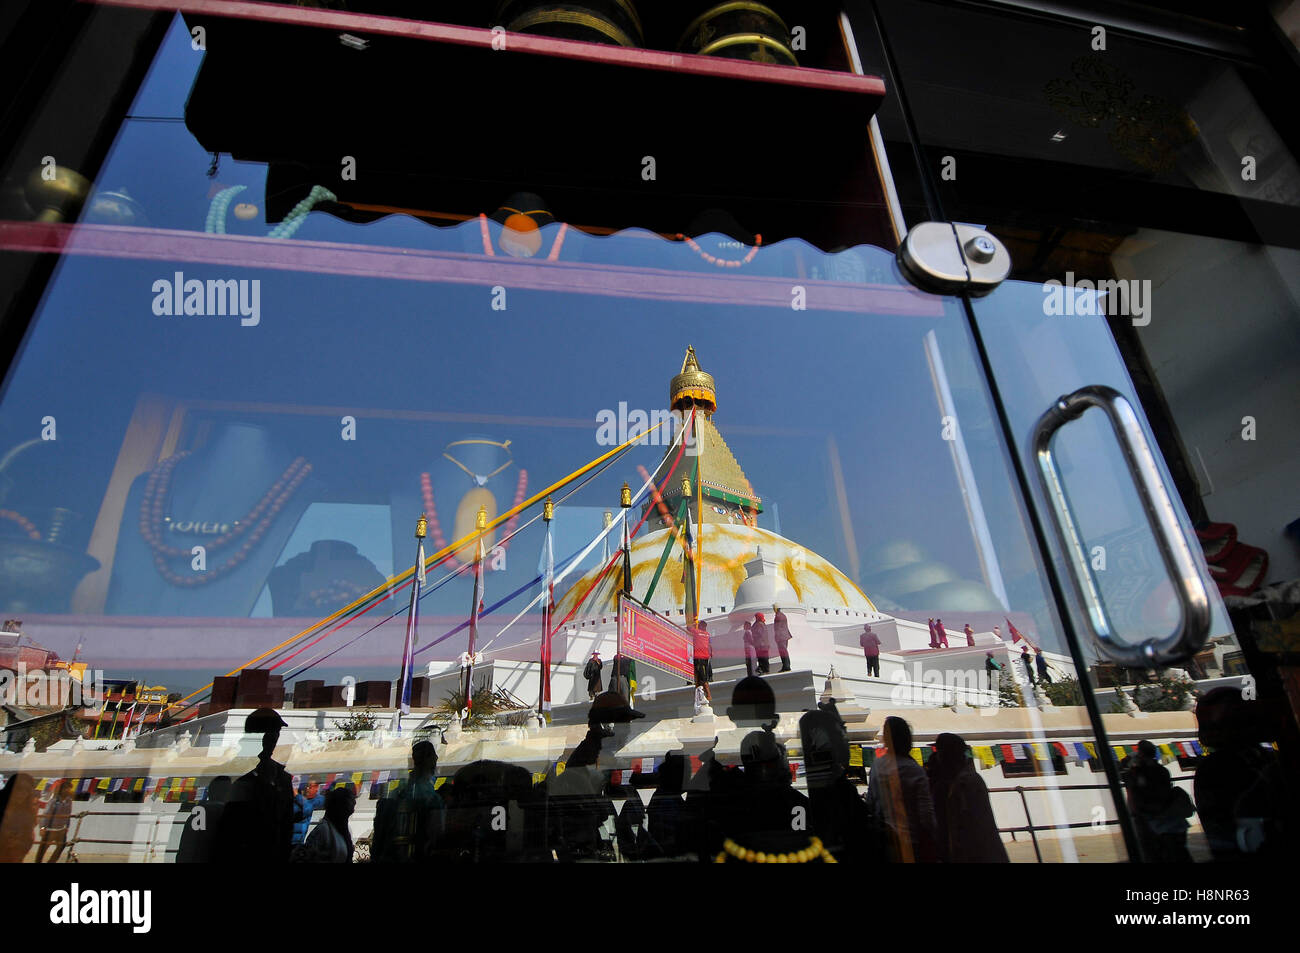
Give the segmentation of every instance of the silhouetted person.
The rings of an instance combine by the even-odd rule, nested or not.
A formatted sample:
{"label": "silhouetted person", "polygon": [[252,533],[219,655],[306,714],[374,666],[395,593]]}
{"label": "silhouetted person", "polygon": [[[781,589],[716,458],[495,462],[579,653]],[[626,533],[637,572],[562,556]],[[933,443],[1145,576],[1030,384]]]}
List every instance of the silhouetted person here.
{"label": "silhouetted person", "polygon": [[868,807],[884,828],[891,860],[905,863],[935,861],[935,819],[928,778],[922,768],[910,755],[913,746],[911,728],[905,720],[895,715],[886,719],[882,730],[887,751],[873,763],[870,774],[867,798]]}
{"label": "silhouetted person", "polygon": [[1120,765],[1121,775],[1127,791],[1127,800],[1146,861],[1166,863],[1191,863],[1192,859],[1186,845],[1188,819],[1194,812],[1193,806],[1185,791],[1175,787],[1167,769],[1159,763],[1157,749],[1150,741],[1142,740],[1137,744],[1137,754],[1126,757]]}
{"label": "silhouetted person", "polygon": [[293,818],[294,825],[291,843],[295,846],[304,842],[311,825],[314,813],[324,808],[325,792],[318,783],[305,781],[299,784],[299,789],[294,799]]}
{"label": "silhouetted person", "polygon": [[636,682],[636,669],[635,660],[628,656],[621,654],[616,654],[611,661],[611,671],[609,685],[609,690],[619,694],[631,704]]}
{"label": "silhouetted person", "polygon": [[[689,846],[701,861],[711,861],[722,848],[726,835],[724,831],[734,816],[743,815],[748,809],[749,779],[737,768],[724,768],[711,747],[700,755],[701,765],[690,782],[686,799]],[[760,677],[756,675],[741,679],[733,690],[732,701],[725,714],[739,728],[756,728],[770,732],[779,720],[772,688]]]}
{"label": "silhouetted person", "polygon": [[21,863],[33,844],[33,835],[39,813],[36,796],[35,783],[30,774],[19,773],[12,776],[0,791],[0,863]]}
{"label": "silhouetted person", "polygon": [[49,863],[57,863],[65,848],[71,819],[72,807],[75,790],[75,782],[70,779],[64,779],[59,783],[53,799],[47,808],[39,831],[40,839],[35,862],[41,864],[48,848],[53,846],[54,850]]}
{"label": "silhouetted person", "polygon": [[997,828],[986,785],[975,770],[965,741],[955,734],[943,733],[936,738],[936,750],[927,767],[936,824],[936,853],[939,860],[952,863],[1008,863],[1009,859]]}
{"label": "silhouetted person", "polygon": [[792,637],[786,615],[777,607],[774,614],[773,635],[779,656],[782,662],[781,672],[791,671],[791,666],[788,648],[788,644]]}
{"label": "silhouetted person", "polygon": [[724,820],[724,830],[731,834],[775,832],[785,834],[793,831],[805,834],[809,829],[809,803],[807,797],[793,788],[791,772],[784,747],[769,728],[761,728],[751,732],[742,739],[740,751],[745,783],[744,809]]}
{"label": "silhouetted person", "polygon": [[1002,669],[1001,663],[997,662],[992,651],[986,651],[985,670],[988,682],[989,691],[996,690]]}
{"label": "silhouetted person", "polygon": [[381,798],[377,804],[372,845],[372,857],[377,862],[409,863],[427,861],[434,851],[444,828],[444,801],[435,788],[437,761],[436,749],[430,741],[422,740],[412,746],[412,769],[408,778],[392,796]]}
{"label": "silhouetted person", "polygon": [[1200,742],[1213,751],[1199,762],[1194,779],[1195,805],[1215,861],[1277,860],[1286,855],[1287,841],[1295,839],[1294,792],[1288,792],[1276,751],[1260,746],[1265,734],[1258,720],[1258,702],[1244,700],[1239,689],[1221,686],[1203,695],[1195,708]]}
{"label": "silhouetted person", "polygon": [[687,833],[688,821],[686,807],[683,798],[689,770],[689,761],[680,753],[668,753],[658,771],[658,784],[647,809],[647,818],[650,834],[665,857],[679,857],[689,851]]}
{"label": "silhouetted person", "polygon": [[1034,672],[1034,666],[1027,647],[1022,647],[1021,661],[1023,665],[1029,684],[1032,686],[1036,684]]}
{"label": "silhouetted person", "polygon": [[607,692],[597,696],[588,713],[588,732],[569,758],[564,772],[548,780],[550,843],[560,860],[574,860],[606,858],[617,832],[617,813],[607,792],[608,769],[606,765],[629,740],[633,720],[645,717],[645,713],[633,710],[619,694]]}
{"label": "silhouetted person", "polygon": [[195,804],[184,821],[176,859],[176,863],[208,863],[213,861],[219,840],[225,810],[233,789],[231,777],[223,775],[215,778],[209,783],[204,799]]}
{"label": "silhouetted person", "polygon": [[294,792],[291,778],[282,765],[271,759],[285,721],[272,708],[259,708],[248,715],[245,725],[245,734],[262,734],[262,743],[257,766],[235,782],[231,796],[224,812],[218,837],[215,859],[221,862],[248,864],[264,863],[279,864],[287,862],[292,846]]}
{"label": "silhouetted person", "polygon": [[587,681],[587,688],[590,700],[594,700],[601,691],[601,672],[603,665],[598,652],[594,651],[584,667],[583,674]]}
{"label": "silhouetted person", "polygon": [[[530,772],[521,766],[494,760],[481,760],[470,763],[456,772],[451,785],[451,794],[447,801],[445,834],[435,852],[436,857],[458,863],[495,863],[550,859],[549,851],[545,851],[545,830]],[[566,848],[556,844],[557,858],[568,859]],[[600,696],[621,699],[617,694],[605,693]],[[562,781],[568,770],[554,781]],[[583,775],[583,768],[578,768],[577,775]]]}
{"label": "silhouetted person", "polygon": [[849,742],[841,719],[832,704],[804,713],[799,724],[807,781],[811,828],[823,841],[826,847],[838,861],[863,863],[882,861],[877,845],[872,842],[871,818],[866,805],[847,776],[849,760]]}
{"label": "silhouetted person", "polygon": [[743,646],[747,677],[755,675],[756,659],[756,654],[753,642],[752,623],[748,621],[744,622]]}
{"label": "silhouetted person", "polygon": [[711,662],[712,650],[711,641],[706,622],[700,620],[695,623],[692,630],[694,667],[694,683],[696,687],[702,688],[706,699],[711,703],[711,690],[710,685],[713,675]]}
{"label": "silhouetted person", "polygon": [[964,624],[964,634],[965,634],[968,647],[975,647],[975,639],[973,630],[969,623]]}
{"label": "silhouetted person", "polygon": [[1046,659],[1040,648],[1035,648],[1035,662],[1038,675],[1040,680],[1045,684],[1051,684],[1053,680],[1050,674]]}
{"label": "silhouetted person", "polygon": [[342,864],[351,863],[354,846],[348,822],[355,809],[356,795],[350,783],[331,788],[325,795],[325,816],[311,831],[302,845],[294,850],[294,860],[306,863],[331,863]]}
{"label": "silhouetted person", "polygon": [[755,650],[757,673],[761,675],[770,673],[770,658],[772,647],[768,630],[763,613],[757,613],[751,627],[752,638]]}
{"label": "silhouetted person", "polygon": [[866,624],[863,632],[858,639],[863,650],[867,668],[867,677],[880,677],[879,659],[881,642],[879,638],[873,631],[870,625]]}

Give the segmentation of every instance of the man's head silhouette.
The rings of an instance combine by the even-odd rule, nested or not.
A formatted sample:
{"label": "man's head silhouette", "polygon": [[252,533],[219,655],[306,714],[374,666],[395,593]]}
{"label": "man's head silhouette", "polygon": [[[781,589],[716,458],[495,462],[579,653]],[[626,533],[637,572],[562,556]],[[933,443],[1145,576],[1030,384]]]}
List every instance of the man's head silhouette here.
{"label": "man's head silhouette", "polygon": [[263,756],[270,758],[278,742],[281,730],[287,724],[273,708],[263,707],[253,711],[246,717],[245,728],[245,734],[261,734],[263,738],[262,747]]}
{"label": "man's head silhouette", "polygon": [[733,692],[732,703],[726,711],[727,717],[738,726],[747,727],[774,727],[778,720],[774,692],[766,681],[756,676],[749,676],[739,681]]}

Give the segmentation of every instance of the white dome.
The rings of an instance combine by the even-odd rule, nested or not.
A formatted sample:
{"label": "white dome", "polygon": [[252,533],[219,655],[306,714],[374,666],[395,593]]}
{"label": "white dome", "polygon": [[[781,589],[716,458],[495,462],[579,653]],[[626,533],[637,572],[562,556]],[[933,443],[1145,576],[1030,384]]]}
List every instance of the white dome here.
{"label": "white dome", "polygon": [[[874,605],[847,576],[821,556],[771,531],[748,526],[705,522],[703,529],[703,579],[698,601],[701,616],[712,617],[753,603],[756,611],[770,612],[773,604],[790,609],[802,607],[816,618],[878,613]],[[637,539],[632,545],[633,593],[638,598],[644,598],[668,538],[669,530],[660,530]],[[675,546],[649,604],[657,612],[680,618],[686,602],[679,545]],[[612,617],[622,581],[622,572],[614,571],[588,595],[573,622],[579,623],[598,617]],[[591,571],[573,583],[558,601],[558,617],[566,616],[581,593],[586,592],[597,570]],[[763,562],[773,564],[774,570],[750,578],[745,568],[761,552]]]}

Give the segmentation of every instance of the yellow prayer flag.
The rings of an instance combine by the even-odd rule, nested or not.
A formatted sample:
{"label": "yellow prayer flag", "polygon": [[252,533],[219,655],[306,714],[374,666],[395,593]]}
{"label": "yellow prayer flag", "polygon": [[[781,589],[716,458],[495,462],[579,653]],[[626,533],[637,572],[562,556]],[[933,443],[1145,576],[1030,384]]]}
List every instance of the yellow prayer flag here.
{"label": "yellow prayer flag", "polygon": [[1042,761],[1051,761],[1050,756],[1043,743],[1032,743],[1030,747],[1032,748],[1033,754],[1036,759]]}
{"label": "yellow prayer flag", "polygon": [[976,754],[987,769],[995,766],[996,760],[993,754],[992,748],[988,746],[979,746],[974,749]]}
{"label": "yellow prayer flag", "polygon": [[1098,755],[1095,747],[1092,742],[1084,742],[1084,746],[1091,758],[1095,759]]}
{"label": "yellow prayer flag", "polygon": [[562,775],[564,773],[566,766],[566,762],[561,761],[556,763],[556,776]]}
{"label": "yellow prayer flag", "polygon": [[532,776],[533,784],[536,785],[541,783],[546,780],[546,773],[533,773]]}
{"label": "yellow prayer flag", "polygon": [[436,791],[438,789],[446,783],[447,778],[443,777],[435,778],[434,785]]}
{"label": "yellow prayer flag", "polygon": [[1177,756],[1172,747],[1169,743],[1162,743],[1159,747],[1162,753],[1166,755],[1171,760],[1175,759]]}
{"label": "yellow prayer flag", "polygon": [[849,765],[852,767],[859,767],[863,766],[863,756],[861,746],[853,744],[850,748],[850,758]]}
{"label": "yellow prayer flag", "polygon": [[916,761],[918,765],[924,766],[923,758],[920,749],[914,747],[910,752],[911,757]]}

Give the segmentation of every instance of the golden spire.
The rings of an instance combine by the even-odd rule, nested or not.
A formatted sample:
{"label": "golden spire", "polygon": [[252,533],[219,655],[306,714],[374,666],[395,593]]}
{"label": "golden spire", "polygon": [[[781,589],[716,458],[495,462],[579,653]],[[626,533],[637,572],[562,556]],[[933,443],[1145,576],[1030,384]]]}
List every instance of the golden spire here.
{"label": "golden spire", "polygon": [[554,509],[554,504],[549,495],[544,502],[543,515],[543,519],[548,522],[553,519]]}
{"label": "golden spire", "polygon": [[623,508],[629,508],[631,505],[631,492],[630,487],[626,481],[622,487],[620,493],[620,506]]}
{"label": "golden spire", "polygon": [[481,505],[476,516],[476,528],[480,533],[486,530],[487,526],[487,514],[485,505]]}
{"label": "golden spire", "polygon": [[716,409],[716,385],[713,377],[700,369],[693,347],[688,345],[681,370],[672,380],[670,386],[670,408],[685,412],[693,405],[698,407],[707,415],[711,415]]}
{"label": "golden spire", "polygon": [[692,488],[690,478],[684,477],[681,482],[682,494],[684,498],[691,498]]}
{"label": "golden spire", "polygon": [[417,539],[424,539],[427,534],[427,520],[426,516],[423,512],[417,520],[415,535]]}

